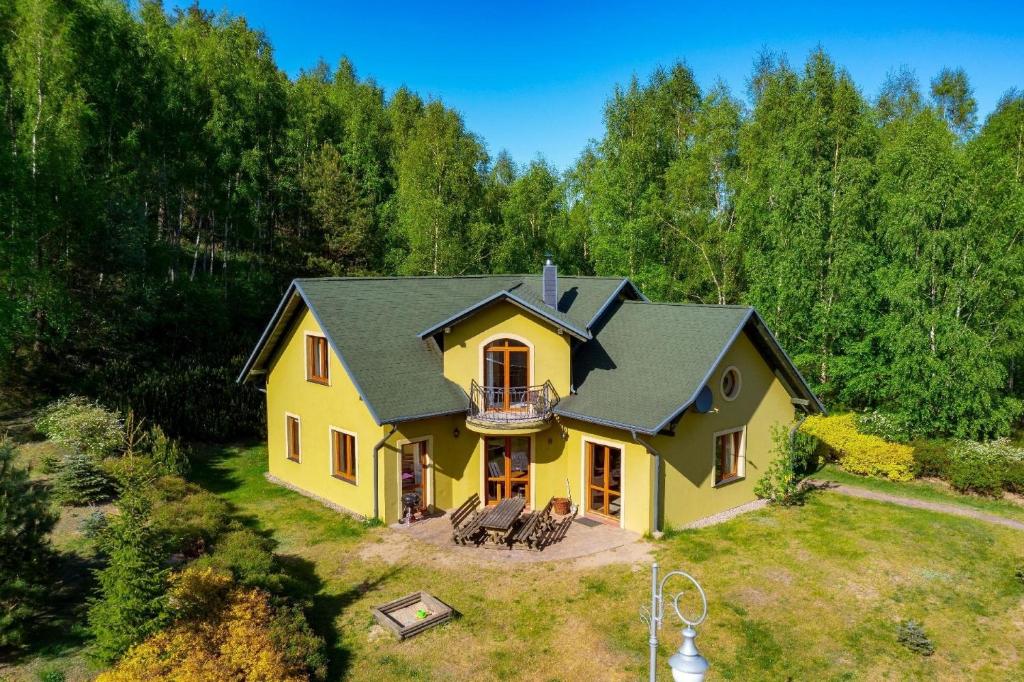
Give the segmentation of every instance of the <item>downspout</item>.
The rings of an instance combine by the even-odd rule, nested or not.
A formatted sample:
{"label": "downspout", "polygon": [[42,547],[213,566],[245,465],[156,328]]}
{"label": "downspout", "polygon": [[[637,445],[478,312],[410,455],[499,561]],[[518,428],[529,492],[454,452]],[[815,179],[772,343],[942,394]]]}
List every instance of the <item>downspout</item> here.
{"label": "downspout", "polygon": [[373,452],[373,519],[379,519],[379,452],[389,438],[394,434],[397,429],[397,424],[391,424],[389,432],[385,435],[374,445]]}
{"label": "downspout", "polygon": [[635,430],[630,431],[633,441],[641,445],[654,457],[655,467],[652,501],[652,533],[656,538],[661,536],[662,530],[660,524],[660,512],[662,508],[662,502],[661,498],[662,490],[661,484],[662,466],[662,455],[651,445],[640,438]]}

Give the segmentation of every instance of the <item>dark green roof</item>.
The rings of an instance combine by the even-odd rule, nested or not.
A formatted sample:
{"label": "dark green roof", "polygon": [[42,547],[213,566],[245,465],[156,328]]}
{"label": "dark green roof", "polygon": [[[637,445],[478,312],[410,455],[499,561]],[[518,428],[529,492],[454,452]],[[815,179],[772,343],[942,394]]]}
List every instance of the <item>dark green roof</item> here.
{"label": "dark green roof", "polygon": [[[378,423],[390,423],[431,415],[461,412],[468,408],[467,387],[460,387],[443,377],[443,361],[432,341],[421,339],[419,334],[491,297],[507,292],[530,306],[543,306],[539,276],[502,275],[458,277],[340,278],[295,279],[238,379],[242,380],[264,369],[289,321],[303,300],[309,307]],[[558,310],[546,309],[553,321],[585,333],[600,311],[626,286],[638,295],[626,279],[616,278],[560,276]]]}
{"label": "dark green roof", "polygon": [[294,316],[306,305],[311,310],[378,425],[468,410],[466,390],[443,377],[443,359],[429,335],[495,301],[508,300],[570,330],[580,342],[573,356],[574,395],[564,396],[556,408],[558,414],[653,435],[690,405],[738,334],[746,329],[767,360],[778,370],[792,396],[806,399],[812,410],[825,411],[752,307],[647,303],[627,279],[560,276],[558,310],[543,305],[540,276],[502,276],[298,279],[293,282],[240,375],[239,382],[264,371]]}
{"label": "dark green roof", "polygon": [[740,333],[748,329],[772,366],[784,366],[791,393],[812,402],[811,409],[824,410],[751,307],[648,303],[626,301],[609,317],[594,339],[581,347],[573,359],[573,381],[576,393],[563,399],[555,409],[557,414],[650,434],[656,433],[665,427],[694,401],[725,353]]}

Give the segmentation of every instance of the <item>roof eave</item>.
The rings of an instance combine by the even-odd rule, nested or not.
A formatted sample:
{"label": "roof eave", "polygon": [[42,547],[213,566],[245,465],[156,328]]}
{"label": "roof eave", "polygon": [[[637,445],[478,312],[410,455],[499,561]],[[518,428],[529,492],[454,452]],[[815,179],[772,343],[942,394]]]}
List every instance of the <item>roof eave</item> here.
{"label": "roof eave", "polygon": [[562,409],[555,407],[553,411],[557,416],[565,417],[628,431],[634,431],[642,433],[646,435],[656,435],[660,429],[651,430],[650,428],[632,424],[610,420]]}
{"label": "roof eave", "polygon": [[296,291],[296,280],[293,279],[278,305],[268,324],[264,330],[236,380],[236,383],[244,383],[252,371],[253,366],[261,353],[271,333],[275,329],[281,318],[288,303]]}

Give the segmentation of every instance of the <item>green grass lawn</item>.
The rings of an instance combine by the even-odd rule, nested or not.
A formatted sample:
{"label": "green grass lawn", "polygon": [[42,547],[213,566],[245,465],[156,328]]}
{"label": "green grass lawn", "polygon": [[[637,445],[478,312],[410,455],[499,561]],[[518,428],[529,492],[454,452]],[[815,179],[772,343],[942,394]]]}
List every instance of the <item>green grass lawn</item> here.
{"label": "green grass lawn", "polygon": [[[714,527],[676,533],[657,543],[657,557],[665,569],[682,568],[694,574],[707,590],[711,609],[697,641],[712,666],[709,679],[761,680],[766,679],[1010,679],[1024,676],[1024,587],[1013,573],[1024,564],[1024,533],[972,520],[817,492],[802,507],[762,510]],[[637,609],[648,601],[649,567],[621,565],[581,570],[560,562],[510,566],[466,564],[440,548],[421,545],[387,528],[369,528],[264,480],[265,450],[261,447],[209,449],[195,467],[194,478],[233,503],[241,515],[272,534],[290,572],[300,579],[312,604],[311,621],[329,643],[332,679],[497,680],[640,680],[646,676],[647,633]],[[460,614],[455,621],[405,642],[396,641],[376,627],[369,610],[375,605],[421,588],[450,603]],[[897,644],[897,624],[910,617],[921,622],[935,644],[935,655],[924,658]],[[679,643],[679,629],[665,626],[660,665]]]}
{"label": "green grass lawn", "polygon": [[1006,517],[1024,522],[1024,506],[1007,498],[1000,499],[960,494],[953,490],[949,486],[937,481],[915,480],[907,482],[896,482],[851,474],[840,469],[832,463],[815,474],[813,478],[895,495],[939,503],[954,504]]}

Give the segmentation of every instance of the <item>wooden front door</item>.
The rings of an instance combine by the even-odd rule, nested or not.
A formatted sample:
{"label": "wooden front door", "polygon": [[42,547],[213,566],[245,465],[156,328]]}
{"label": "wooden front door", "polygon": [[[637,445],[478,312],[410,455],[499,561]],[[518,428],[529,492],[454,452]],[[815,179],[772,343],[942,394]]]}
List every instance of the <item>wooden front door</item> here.
{"label": "wooden front door", "polygon": [[610,518],[619,519],[621,514],[622,453],[619,448],[587,442],[587,510]]}
{"label": "wooden front door", "polygon": [[428,505],[426,485],[426,480],[428,469],[426,441],[418,441],[410,443],[406,443],[401,446],[401,465],[400,469],[401,491],[402,495],[411,492],[418,492],[420,496],[420,509],[425,509]]}
{"label": "wooden front door", "polygon": [[484,350],[484,378],[486,402],[486,409],[507,411],[524,402],[529,382],[529,349],[520,342],[508,339],[502,339],[488,344]]}
{"label": "wooden front door", "polygon": [[484,443],[484,484],[486,504],[493,505],[511,496],[523,496],[530,503],[530,439],[526,437],[486,437]]}

